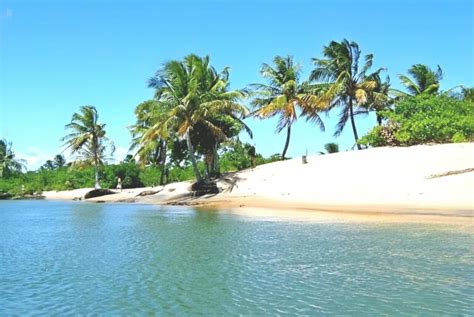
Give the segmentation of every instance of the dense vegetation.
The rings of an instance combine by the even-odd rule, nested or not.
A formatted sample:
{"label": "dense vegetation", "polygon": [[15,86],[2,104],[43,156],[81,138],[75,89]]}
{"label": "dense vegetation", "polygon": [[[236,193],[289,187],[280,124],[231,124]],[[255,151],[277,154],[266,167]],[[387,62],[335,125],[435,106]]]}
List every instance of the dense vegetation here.
{"label": "dense vegetation", "polygon": [[417,96],[404,98],[397,102],[392,110],[387,110],[381,113],[386,122],[381,125],[377,126],[370,131],[365,137],[360,140],[360,144],[366,144],[372,146],[405,146],[428,143],[439,143],[466,142],[474,139],[474,102],[465,100],[458,100],[448,96],[438,96],[426,94],[421,94]]}
{"label": "dense vegetation", "polygon": [[[19,171],[13,172],[7,177],[0,178],[0,197],[10,197],[28,195],[47,190],[67,190],[79,188],[92,188],[95,184],[95,167],[90,166],[68,164],[63,166],[59,166],[47,162],[43,167],[36,171],[30,171],[23,173]],[[159,186],[162,170],[160,166],[141,166],[128,156],[121,164],[104,164],[99,170],[99,177],[103,188],[116,188],[118,179],[121,178],[123,188],[133,188],[147,186]],[[240,170],[254,166],[278,160],[280,156],[276,154],[268,158],[264,158],[259,154],[254,154],[253,146],[236,142],[224,149],[221,158],[221,172],[228,172]],[[182,166],[170,163],[166,170],[168,182],[176,182],[194,179],[193,170],[189,163]],[[205,167],[203,162],[198,162],[198,169],[204,173]]]}
{"label": "dense vegetation", "polygon": [[[24,162],[15,157],[11,142],[0,140],[0,196],[15,196],[47,190],[60,190],[87,187],[115,188],[119,179],[124,188],[159,185],[171,182],[193,179],[204,182],[218,176],[223,172],[239,170],[278,159],[285,159],[290,143],[291,129],[300,115],[321,130],[326,128],[320,115],[336,108],[341,109],[334,136],[339,136],[349,121],[357,148],[390,145],[405,146],[425,143],[458,142],[472,141],[474,137],[474,93],[472,88],[458,87],[443,92],[439,87],[444,74],[439,66],[434,70],[423,64],[412,65],[407,75],[399,74],[399,79],[405,90],[392,89],[389,76],[382,80],[383,67],[371,72],[374,58],[372,54],[363,55],[357,43],[344,40],[340,42],[333,41],[323,48],[322,58],[313,58],[314,69],[306,80],[301,78],[300,66],[294,62],[292,56],[276,56],[271,65],[262,63],[261,74],[266,83],[253,84],[241,90],[230,90],[230,73],[227,67],[218,72],[211,64],[209,56],[201,57],[193,54],[165,63],[149,81],[149,87],[154,90],[154,97],[137,105],[135,111],[135,123],[129,127],[131,138],[130,154],[119,164],[109,164],[109,151],[113,154],[113,143],[107,139],[105,125],[98,122],[98,110],[92,106],[82,106],[66,126],[68,133],[63,139],[65,149],[76,155],[73,162],[66,163],[62,154],[47,161],[41,169],[24,173]],[[251,116],[263,119],[275,116],[279,118],[276,132],[286,131],[287,136],[282,152],[265,159],[257,153],[253,145],[240,143],[238,136],[242,131],[254,136],[243,120]],[[356,123],[357,115],[375,112],[376,126],[365,136],[359,138]],[[321,154],[339,152],[337,144],[328,142]]]}

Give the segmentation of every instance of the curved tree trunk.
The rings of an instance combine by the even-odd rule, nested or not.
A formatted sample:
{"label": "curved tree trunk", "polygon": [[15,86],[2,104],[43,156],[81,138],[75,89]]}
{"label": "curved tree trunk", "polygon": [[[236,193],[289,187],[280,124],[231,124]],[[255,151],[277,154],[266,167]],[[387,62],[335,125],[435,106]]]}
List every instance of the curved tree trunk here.
{"label": "curved tree trunk", "polygon": [[356,144],[358,150],[361,150],[361,146],[362,145],[358,144],[359,137],[358,139],[358,134],[356,128],[354,115],[353,110],[353,101],[351,97],[349,97],[349,107],[351,123],[353,131]]}
{"label": "curved tree trunk", "polygon": [[196,179],[197,182],[201,181],[202,179],[198,169],[196,159],[194,155],[194,149],[191,140],[190,133],[189,129],[188,129],[185,136],[187,144],[188,152],[192,165],[193,169]]}
{"label": "curved tree trunk", "polygon": [[285,158],[286,153],[289,145],[291,133],[291,124],[288,124],[287,129],[287,136],[284,148],[281,156],[281,160],[284,160]]}

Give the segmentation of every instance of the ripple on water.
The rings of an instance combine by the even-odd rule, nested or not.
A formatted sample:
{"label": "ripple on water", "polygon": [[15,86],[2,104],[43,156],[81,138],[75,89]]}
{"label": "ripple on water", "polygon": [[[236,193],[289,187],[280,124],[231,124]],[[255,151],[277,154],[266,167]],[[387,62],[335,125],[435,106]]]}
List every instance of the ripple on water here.
{"label": "ripple on water", "polygon": [[356,314],[427,315],[469,314],[474,311],[474,269],[473,234],[454,230],[446,230],[445,226],[429,224],[388,224],[314,223],[279,221],[254,221],[223,213],[205,213],[183,208],[160,208],[135,205],[108,205],[32,202],[10,202],[0,204],[0,315],[23,314],[133,314],[212,315]]}

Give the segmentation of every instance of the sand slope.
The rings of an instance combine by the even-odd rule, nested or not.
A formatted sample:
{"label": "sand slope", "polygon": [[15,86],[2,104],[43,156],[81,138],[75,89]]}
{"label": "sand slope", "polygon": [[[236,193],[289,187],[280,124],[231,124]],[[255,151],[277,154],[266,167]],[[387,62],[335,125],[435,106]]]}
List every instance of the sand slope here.
{"label": "sand slope", "polygon": [[[399,148],[389,147],[322,155],[309,156],[307,164],[302,164],[301,158],[264,165],[230,175],[222,185],[226,190],[223,196],[252,196],[289,202],[302,202],[317,205],[406,205],[425,207],[442,207],[474,209],[474,172],[464,172],[474,166],[474,143],[462,144],[427,145]],[[432,175],[465,170],[461,174],[432,178]]]}
{"label": "sand slope", "polygon": [[[91,201],[129,201],[160,204],[170,202],[200,204],[212,204],[232,206],[277,207],[293,208],[297,207],[317,209],[351,209],[368,210],[372,207],[378,210],[383,207],[416,208],[438,210],[462,210],[471,215],[474,210],[474,171],[467,171],[474,168],[474,143],[427,145],[399,148],[389,147],[322,155],[315,155],[308,157],[308,164],[302,164],[301,157],[285,161],[272,163],[226,175],[217,183],[223,192],[213,197],[194,198],[189,190],[191,182],[175,183],[153,188],[127,189],[117,194],[95,198]],[[71,199],[84,195],[89,189],[81,189],[73,191],[42,193],[47,199]],[[138,196],[142,191],[159,191],[154,195]],[[453,173],[459,174],[432,178],[433,175]]]}

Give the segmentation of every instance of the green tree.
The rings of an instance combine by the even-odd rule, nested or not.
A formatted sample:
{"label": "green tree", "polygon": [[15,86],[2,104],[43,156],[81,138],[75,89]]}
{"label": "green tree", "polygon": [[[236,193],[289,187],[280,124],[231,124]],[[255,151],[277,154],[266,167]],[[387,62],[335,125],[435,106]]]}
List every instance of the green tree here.
{"label": "green tree", "polygon": [[412,78],[406,75],[401,74],[398,76],[401,82],[405,87],[408,93],[397,90],[392,90],[399,96],[414,96],[422,94],[438,94],[440,86],[440,82],[443,78],[443,74],[442,70],[438,64],[436,71],[431,69],[427,65],[419,64],[414,64],[408,71],[408,73]]}
{"label": "green tree", "polygon": [[123,163],[127,164],[128,163],[135,164],[136,162],[133,155],[129,154],[127,154],[124,159],[123,162]]}
{"label": "green tree", "polygon": [[140,164],[144,165],[153,164],[161,167],[160,183],[162,186],[165,182],[165,174],[168,142],[169,136],[166,139],[158,134],[149,135],[146,139],[144,136],[152,127],[166,119],[166,115],[171,109],[170,104],[152,100],[148,100],[138,105],[135,110],[136,123],[130,127],[133,139],[132,140],[131,150],[136,150],[136,155]]}
{"label": "green tree", "polygon": [[60,154],[58,154],[54,157],[53,161],[55,168],[61,168],[65,166],[66,165],[66,161],[64,155]]}
{"label": "green tree", "polygon": [[335,153],[339,152],[339,145],[336,143],[332,143],[332,142],[330,143],[326,143],[324,146],[326,152],[324,152],[320,151],[319,154],[328,154]]}
{"label": "green tree", "polygon": [[453,98],[445,95],[441,95],[419,94],[421,95],[406,97],[401,99],[396,102],[393,110],[382,112],[387,121],[381,126],[377,126],[359,141],[362,143],[373,146],[406,146],[429,143],[440,143],[463,142],[472,141],[474,138],[474,102]]}
{"label": "green tree", "polygon": [[464,87],[463,86],[462,91],[463,100],[467,101],[474,102],[474,89],[473,87],[467,88],[469,87]]}
{"label": "green tree", "polygon": [[310,76],[310,80],[324,82],[320,96],[321,101],[327,104],[328,109],[338,106],[342,108],[339,117],[339,121],[336,127],[335,136],[339,136],[342,132],[348,120],[350,119],[354,136],[358,149],[362,149],[358,142],[358,135],[355,122],[355,115],[362,113],[366,113],[366,109],[360,106],[365,105],[368,100],[370,92],[376,87],[376,83],[372,78],[378,75],[383,69],[381,68],[370,74],[367,74],[373,63],[373,55],[369,54],[365,55],[365,60],[363,65],[359,65],[359,60],[361,51],[357,43],[345,39],[340,42],[331,41],[329,45],[324,47],[323,51],[324,59],[313,58],[313,62],[315,67]]}
{"label": "green tree", "polygon": [[55,166],[53,161],[51,160],[47,160],[41,167],[42,169],[53,170],[55,169]]}
{"label": "green tree", "polygon": [[391,89],[390,86],[390,78],[388,75],[385,80],[386,81],[382,81],[379,73],[374,73],[369,79],[375,81],[375,87],[369,91],[368,100],[364,107],[371,111],[375,112],[377,124],[380,126],[383,120],[382,112],[391,108],[395,99],[390,96]]}
{"label": "green tree", "polygon": [[281,156],[282,161],[285,157],[289,146],[291,134],[291,126],[297,120],[298,114],[298,108],[324,132],[325,127],[318,114],[320,104],[313,94],[310,85],[306,82],[300,83],[300,66],[294,62],[292,56],[280,57],[282,56],[276,56],[273,61],[274,67],[267,64],[263,63],[260,73],[267,80],[269,84],[255,84],[251,85],[257,97],[252,100],[252,104],[256,109],[253,113],[256,117],[265,118],[273,117],[278,115],[279,119],[276,131],[278,133],[286,128],[287,134],[285,144]]}
{"label": "green tree", "polygon": [[99,167],[103,164],[106,159],[107,145],[111,148],[111,155],[115,149],[112,142],[106,137],[105,124],[98,123],[98,113],[95,107],[91,106],[82,106],[79,113],[74,113],[70,123],[65,126],[65,128],[73,131],[62,139],[65,143],[65,150],[70,149],[72,154],[77,154],[82,163],[94,165],[95,183],[95,187],[96,189],[100,188],[99,177]]}
{"label": "green tree", "polygon": [[12,143],[7,141],[6,139],[0,139],[0,177],[5,177],[9,176],[13,172],[21,172],[25,167],[25,161],[21,159],[17,159],[13,150],[12,149]]}
{"label": "green tree", "polygon": [[244,96],[243,92],[235,90],[229,92],[228,67],[219,73],[211,66],[209,56],[202,57],[192,54],[187,56],[181,61],[171,61],[166,63],[149,82],[149,86],[155,89],[155,97],[157,101],[169,104],[173,107],[165,117],[148,130],[142,137],[142,143],[154,140],[159,136],[164,139],[168,139],[172,131],[180,137],[184,137],[187,144],[188,155],[197,181],[201,181],[202,177],[197,165],[192,137],[195,128],[198,124],[203,126],[215,136],[222,139],[227,138],[221,127],[214,124],[212,120],[216,114],[228,115],[237,120],[248,113],[247,109],[238,102]]}

